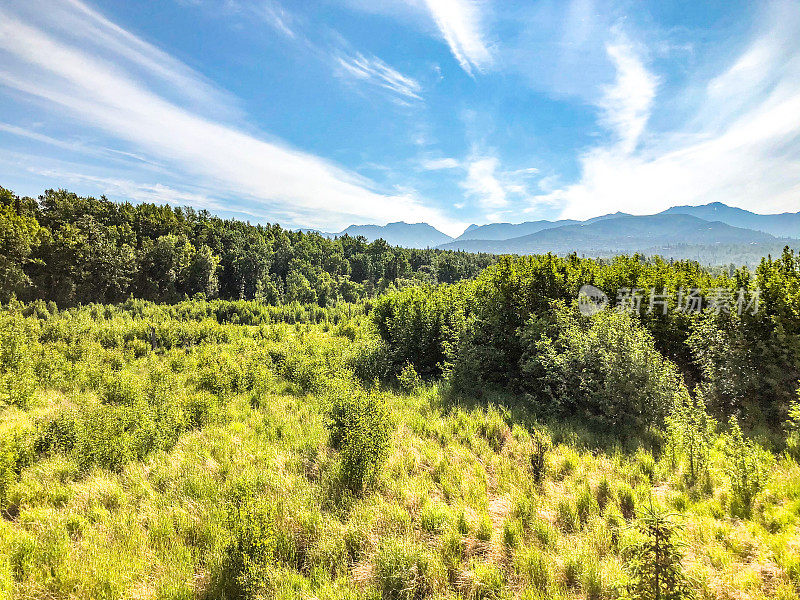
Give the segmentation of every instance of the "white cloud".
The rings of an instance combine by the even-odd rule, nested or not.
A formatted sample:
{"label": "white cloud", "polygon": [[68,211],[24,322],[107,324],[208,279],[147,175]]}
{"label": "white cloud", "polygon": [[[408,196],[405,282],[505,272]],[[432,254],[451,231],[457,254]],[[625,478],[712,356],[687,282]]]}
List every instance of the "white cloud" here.
{"label": "white cloud", "polygon": [[277,3],[269,0],[265,2],[251,6],[252,8],[274,28],[285,35],[290,38],[296,38],[296,33],[290,25],[292,17],[290,13]]}
{"label": "white cloud", "polygon": [[509,170],[502,170],[499,157],[492,155],[480,155],[476,153],[463,165],[466,171],[466,177],[460,184],[465,193],[484,213],[484,218],[490,221],[499,219],[503,209],[507,211],[512,205],[512,201],[526,200],[532,195],[529,186],[531,177],[538,173],[538,169],[532,167]]}
{"label": "white cloud", "polygon": [[603,123],[614,132],[618,138],[620,150],[625,153],[631,153],[635,148],[650,116],[650,111],[655,97],[658,80],[646,67],[633,45],[622,33],[617,32],[615,41],[606,45],[606,51],[616,69],[616,79],[613,85],[605,87],[603,96],[598,104],[603,111]]}
{"label": "white cloud", "polygon": [[474,199],[484,210],[501,208],[506,206],[508,202],[506,191],[498,178],[497,171],[499,160],[495,157],[483,157],[472,160],[467,167],[467,176],[462,185],[467,195]]}
{"label": "white cloud", "polygon": [[492,55],[483,34],[482,23],[481,5],[474,0],[426,0],[427,5],[441,33],[461,67],[469,74],[473,75],[473,70],[482,71],[492,63]]}
{"label": "white cloud", "polygon": [[[156,75],[173,87],[201,85],[204,81],[172,59],[168,59],[169,70],[152,65],[142,41],[110,23],[77,1],[20,4],[32,10],[0,8],[0,84],[32,97],[61,116],[76,119],[189,176],[195,177],[228,196],[237,195],[266,209],[290,207],[304,221],[314,227],[339,227],[356,219],[383,222],[392,220],[427,221],[435,226],[452,229],[456,225],[439,211],[426,206],[412,194],[386,194],[376,190],[373,183],[324,159],[290,147],[278,140],[267,140],[174,103],[147,83]],[[76,13],[69,35],[61,30],[46,34],[37,18],[55,6],[65,14]],[[91,53],[74,39],[88,37],[82,23],[99,32]]]}
{"label": "white cloud", "polygon": [[421,86],[417,81],[397,71],[375,56],[366,57],[358,52],[356,55],[347,57],[343,56],[337,57],[336,61],[340,68],[340,72],[360,80],[365,81],[386,89],[398,95],[402,100],[421,100]]}
{"label": "white cloud", "polygon": [[[635,98],[626,109],[622,102],[614,120],[605,116],[605,123],[614,127],[619,137],[614,143],[589,150],[580,158],[581,176],[578,182],[533,199],[534,203],[560,203],[563,207],[561,218],[585,218],[620,210],[637,214],[650,214],[677,204],[703,204],[716,201],[761,212],[797,211],[800,206],[800,50],[800,13],[795,2],[775,2],[767,8],[763,22],[757,28],[748,47],[714,78],[699,89],[686,89],[687,97],[699,97],[695,116],[669,133],[648,132],[642,135],[649,112],[649,77],[641,73],[635,64],[630,63]],[[625,61],[617,61],[618,82],[624,80]]]}
{"label": "white cloud", "polygon": [[448,157],[447,158],[429,159],[423,159],[421,165],[424,170],[432,171],[459,168],[461,167],[461,163],[454,158]]}

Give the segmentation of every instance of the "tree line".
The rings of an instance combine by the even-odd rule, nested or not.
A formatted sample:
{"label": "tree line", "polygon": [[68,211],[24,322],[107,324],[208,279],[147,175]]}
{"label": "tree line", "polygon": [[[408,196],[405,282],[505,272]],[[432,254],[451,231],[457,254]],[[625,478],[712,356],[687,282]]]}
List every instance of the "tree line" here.
{"label": "tree line", "polygon": [[21,197],[0,186],[0,301],[8,301],[13,295],[22,300],[44,299],[65,307],[91,303],[117,303],[133,297],[159,302],[172,302],[195,296],[230,300],[255,299],[272,304],[296,302],[328,306],[340,301],[356,302],[384,291],[416,283],[451,283],[475,276],[497,258],[491,255],[429,249],[411,249],[389,246],[383,239],[368,243],[364,237],[329,239],[318,234],[287,230],[276,224],[257,225],[211,215],[208,211],[151,204],[116,203],[104,198],[82,197],[64,190],[48,190],[37,199]]}

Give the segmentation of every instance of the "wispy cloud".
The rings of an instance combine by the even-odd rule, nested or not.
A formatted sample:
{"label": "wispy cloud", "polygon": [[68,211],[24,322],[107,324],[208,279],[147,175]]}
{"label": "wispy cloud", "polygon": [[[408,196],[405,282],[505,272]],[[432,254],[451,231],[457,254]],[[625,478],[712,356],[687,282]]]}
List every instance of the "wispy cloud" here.
{"label": "wispy cloud", "polygon": [[[173,69],[165,70],[142,59],[138,50],[147,46],[136,37],[113,24],[76,0],[66,0],[60,3],[47,2],[26,12],[0,8],[0,50],[4,67],[0,74],[0,83],[56,110],[57,114],[74,119],[134,147],[138,152],[157,159],[226,193],[251,200],[266,210],[291,206],[310,226],[342,226],[355,219],[383,222],[399,218],[428,222],[445,228],[454,224],[439,211],[429,207],[412,194],[381,193],[373,183],[322,158],[290,147],[279,140],[263,138],[175,103],[148,83],[155,74],[177,87],[188,82],[202,86],[203,80],[170,58]],[[47,13],[55,4],[65,15],[76,13],[71,32],[45,33],[36,17]],[[101,32],[90,52],[75,40],[90,35],[81,29],[83,23]]]}
{"label": "wispy cloud", "polygon": [[498,179],[497,172],[499,161],[496,157],[482,157],[471,161],[468,166],[466,179],[462,182],[462,186],[468,196],[472,198],[485,210],[495,210],[506,206],[508,202],[506,191]]}
{"label": "wispy cloud", "polygon": [[465,163],[466,175],[460,185],[469,199],[484,213],[484,217],[489,220],[496,220],[516,202],[526,199],[532,195],[529,186],[531,177],[538,173],[538,169],[532,167],[509,170],[502,169],[499,158],[493,154],[481,155],[474,154],[472,158]]}
{"label": "wispy cloud", "polygon": [[[615,129],[619,138],[614,143],[593,148],[580,157],[581,176],[578,182],[534,199],[534,203],[561,203],[563,218],[584,218],[618,210],[640,214],[662,210],[674,204],[701,204],[716,201],[764,212],[796,211],[800,194],[800,86],[800,13],[795,2],[785,1],[766,4],[762,21],[757,25],[747,48],[715,77],[698,88],[685,90],[687,97],[699,99],[695,113],[685,124],[665,133],[650,131],[643,137],[651,100],[653,77],[642,72],[634,59],[616,60],[617,82],[630,81],[633,99],[628,107],[622,101],[616,112],[604,113],[603,122]],[[623,73],[626,69],[634,75],[626,77]]]}
{"label": "wispy cloud", "polygon": [[658,78],[647,69],[641,57],[630,40],[621,32],[617,30],[614,41],[606,44],[606,51],[616,70],[616,78],[613,84],[605,87],[599,106],[603,111],[603,123],[613,131],[618,138],[621,151],[628,153],[634,150],[649,118],[658,82]]}
{"label": "wispy cloud", "polygon": [[459,168],[462,166],[460,162],[454,158],[448,157],[447,158],[425,159],[421,160],[421,165],[424,170],[431,171]]}
{"label": "wispy cloud", "polygon": [[421,86],[417,81],[399,72],[375,56],[366,57],[362,54],[358,53],[352,56],[338,56],[336,60],[340,73],[358,80],[367,82],[390,91],[397,95],[402,101],[421,101]]}
{"label": "wispy cloud", "polygon": [[291,23],[293,19],[292,15],[279,4],[270,0],[266,0],[265,2],[252,5],[252,9],[260,16],[266,20],[273,28],[290,38],[295,38],[296,34]]}
{"label": "wispy cloud", "polygon": [[425,0],[428,8],[442,35],[449,46],[452,53],[461,66],[468,74],[472,75],[474,71],[482,71],[492,63],[492,55],[483,31],[481,4],[474,0]]}

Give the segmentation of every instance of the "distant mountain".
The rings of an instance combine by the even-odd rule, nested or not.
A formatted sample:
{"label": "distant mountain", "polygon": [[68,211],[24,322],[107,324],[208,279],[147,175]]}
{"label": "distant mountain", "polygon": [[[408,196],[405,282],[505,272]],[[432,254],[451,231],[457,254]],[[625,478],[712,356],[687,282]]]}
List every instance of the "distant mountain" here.
{"label": "distant mountain", "polygon": [[381,238],[393,245],[415,248],[433,247],[474,252],[528,254],[552,252],[562,255],[573,251],[589,256],[607,257],[623,253],[657,254],[678,259],[687,258],[706,264],[754,264],[767,254],[779,254],[786,244],[797,248],[800,237],[800,212],[764,215],[725,205],[717,202],[701,206],[675,206],[656,215],[636,216],[620,212],[604,215],[583,221],[567,220],[550,221],[542,220],[514,224],[508,223],[472,224],[457,238],[452,238],[425,223],[408,224],[404,222],[390,223],[386,226],[366,225],[353,225],[338,233],[318,233],[330,237],[345,235],[364,236],[369,242]]}
{"label": "distant mountain", "polygon": [[795,240],[779,239],[767,233],[736,227],[720,222],[711,222],[690,215],[676,214],[661,214],[646,216],[623,215],[542,230],[532,234],[505,240],[459,240],[439,246],[444,249],[456,249],[474,252],[521,254],[537,254],[549,252],[564,254],[574,251],[581,255],[604,257],[638,252],[676,258],[691,258],[707,264],[717,264],[736,261],[724,259],[728,256],[736,256],[740,262],[751,264],[767,253],[777,254],[787,243],[791,244]]}
{"label": "distant mountain", "polygon": [[719,221],[734,226],[769,233],[777,237],[800,238],[800,212],[794,213],[768,214],[759,214],[735,207],[731,207],[719,202],[698,206],[677,206],[668,209],[659,214],[686,214],[710,221]]}
{"label": "distant mountain", "polygon": [[572,220],[564,220],[554,221],[541,220],[537,221],[525,222],[519,224],[501,223],[494,223],[480,226],[472,224],[455,241],[468,240],[503,240],[531,234],[546,229],[579,223],[578,221]]}
{"label": "distant mountain", "polygon": [[341,236],[346,234],[353,237],[362,236],[371,242],[380,238],[384,239],[388,244],[412,248],[422,248],[433,247],[450,242],[454,239],[425,223],[410,224],[402,222],[390,223],[384,226],[370,225],[351,225],[339,233],[326,235],[333,236]]}

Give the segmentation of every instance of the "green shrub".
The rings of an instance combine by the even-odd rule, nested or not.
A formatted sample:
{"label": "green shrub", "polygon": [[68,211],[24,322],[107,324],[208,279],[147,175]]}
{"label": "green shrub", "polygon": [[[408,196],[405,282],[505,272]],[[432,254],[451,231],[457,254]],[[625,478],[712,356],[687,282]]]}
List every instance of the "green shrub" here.
{"label": "green shrub", "polygon": [[524,387],[538,403],[560,414],[577,415],[589,422],[613,430],[616,434],[637,433],[654,424],[660,424],[674,403],[686,396],[687,392],[675,366],[656,351],[654,337],[627,313],[603,311],[590,318],[581,317],[576,310],[563,307],[555,312],[553,327],[543,330],[539,318],[531,317],[521,338],[526,350],[521,362]]}
{"label": "green shrub", "polygon": [[536,483],[541,483],[545,477],[547,453],[552,449],[552,442],[547,432],[537,428],[531,434],[531,455],[530,459],[533,478]]}
{"label": "green shrub", "polygon": [[341,382],[333,386],[330,399],[326,425],[330,434],[330,445],[340,452],[343,481],[352,492],[359,492],[376,480],[380,468],[388,455],[392,427],[388,413],[382,399],[377,392],[367,392],[358,386]]}
{"label": "green shrub", "polygon": [[386,379],[390,369],[390,361],[385,344],[378,339],[359,340],[344,360],[345,364],[353,373],[357,379],[363,383],[368,384]]}
{"label": "green shrub", "polygon": [[78,437],[78,416],[74,409],[66,408],[57,411],[40,424],[35,444],[36,453],[43,454],[54,452],[69,452],[75,447]]}
{"label": "green shrub", "polygon": [[800,389],[797,390],[798,399],[794,401],[789,410],[789,418],[787,424],[788,433],[787,440],[787,452],[795,461],[800,462]]}
{"label": "green shrub", "polygon": [[8,490],[17,480],[22,468],[30,463],[34,457],[34,448],[35,436],[34,427],[27,414],[12,409],[4,411],[0,424],[0,509],[5,509],[8,498]]}
{"label": "green shrub", "polygon": [[232,535],[225,552],[224,559],[216,576],[216,584],[226,597],[236,600],[256,597],[264,591],[269,571],[279,553],[286,555],[286,550],[281,551],[280,545],[285,546],[277,528],[275,505],[259,495],[257,482],[252,481],[242,481],[234,486],[227,500],[228,526]]}
{"label": "green shrub", "polygon": [[0,314],[0,408],[4,405],[15,405],[21,408],[26,406],[34,391],[36,382],[35,380],[33,352],[38,345],[30,323],[19,314]]}
{"label": "green shrub", "polygon": [[189,396],[184,407],[186,423],[189,428],[198,429],[209,423],[213,418],[217,409],[217,402],[211,395],[200,392]]}
{"label": "green shrub", "polygon": [[762,489],[766,480],[769,455],[755,442],[744,437],[735,417],[731,417],[729,424],[729,431],[724,438],[725,444],[725,470],[729,477],[733,499],[731,505],[732,511],[736,514],[749,518],[755,497]]}
{"label": "green shrub", "polygon": [[677,526],[670,520],[669,515],[651,507],[645,508],[636,525],[643,537],[642,540],[626,549],[626,563],[631,579],[627,592],[631,598],[645,600],[675,600],[693,597],[693,593],[682,567],[682,554],[679,543],[676,539]]}
{"label": "green shrub", "polygon": [[[668,420],[669,449],[673,454],[678,453],[683,457],[686,463],[685,475],[687,483],[691,486],[695,485],[703,476],[708,474],[709,455],[712,444],[716,423],[707,413],[702,394],[698,393],[698,397],[681,403],[676,403]],[[673,456],[674,463],[677,457]]]}
{"label": "green shrub", "polygon": [[406,363],[399,374],[396,376],[401,389],[407,392],[411,392],[422,385],[422,380],[414,368],[410,363]]}

